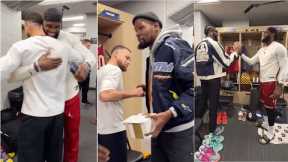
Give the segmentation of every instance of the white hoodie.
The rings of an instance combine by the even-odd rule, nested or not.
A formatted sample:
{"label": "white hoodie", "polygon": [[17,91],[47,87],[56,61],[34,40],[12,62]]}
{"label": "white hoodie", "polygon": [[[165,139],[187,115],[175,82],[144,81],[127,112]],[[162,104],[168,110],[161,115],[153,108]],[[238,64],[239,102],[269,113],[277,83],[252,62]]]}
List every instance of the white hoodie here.
{"label": "white hoodie", "polygon": [[287,71],[287,66],[286,66],[288,59],[287,53],[287,49],[281,44],[275,41],[273,41],[270,45],[263,47],[260,49],[258,51],[252,58],[250,58],[244,55],[241,56],[244,61],[251,65],[258,63],[260,63],[260,82],[268,82],[284,80],[285,78],[284,72]]}
{"label": "white hoodie", "polygon": [[[81,56],[84,58],[84,62],[86,62],[90,64],[91,68],[95,67],[96,61],[96,56],[92,53],[84,46],[82,44],[78,38],[72,34],[67,32],[62,31],[61,30],[57,39],[58,40],[62,43],[67,44]],[[66,101],[72,98],[78,94],[79,92],[78,82],[77,81],[71,72],[68,69],[67,74],[68,72],[66,79],[66,88],[64,87],[66,91],[65,95]],[[30,65],[28,66],[23,66],[17,69],[12,75],[10,79],[10,82],[17,81],[22,81],[27,79],[36,73],[34,67]]]}

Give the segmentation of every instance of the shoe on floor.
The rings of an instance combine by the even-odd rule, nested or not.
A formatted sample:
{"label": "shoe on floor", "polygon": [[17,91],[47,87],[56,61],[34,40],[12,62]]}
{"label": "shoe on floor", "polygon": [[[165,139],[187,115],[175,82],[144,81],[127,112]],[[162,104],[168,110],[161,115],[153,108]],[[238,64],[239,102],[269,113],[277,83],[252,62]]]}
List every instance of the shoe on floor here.
{"label": "shoe on floor", "polygon": [[256,127],[266,130],[268,130],[268,126],[267,123],[263,122],[259,121],[261,122],[256,122]]}
{"label": "shoe on floor", "polygon": [[227,125],[228,123],[228,117],[227,112],[223,112],[222,115],[222,123],[223,125]]}
{"label": "shoe on floor", "polygon": [[258,128],[257,132],[259,137],[261,137],[262,138],[264,134],[264,131],[267,131],[261,128]]}
{"label": "shoe on floor", "polygon": [[214,140],[203,140],[202,144],[204,145],[208,145],[212,148],[214,152],[218,153],[219,152],[223,149],[223,144],[221,142]]}
{"label": "shoe on floor", "polygon": [[196,152],[194,155],[194,162],[210,162],[209,158],[202,153],[200,152]]}
{"label": "shoe on floor", "polygon": [[203,140],[202,143],[203,145],[207,144],[206,145],[212,146],[212,144],[220,144],[224,141],[224,137],[222,136],[214,136],[216,137],[208,138]]}
{"label": "shoe on floor", "polygon": [[219,135],[221,135],[224,131],[224,126],[220,125],[222,126],[219,126],[215,129],[214,134],[218,136]]}
{"label": "shoe on floor", "polygon": [[209,160],[209,161],[214,162],[219,161],[220,159],[220,154],[214,151],[213,148],[208,145],[201,145],[199,149],[199,150],[203,155],[210,159]]}
{"label": "shoe on floor", "polygon": [[86,104],[90,105],[92,104],[88,101],[82,101],[83,104]]}
{"label": "shoe on floor", "polygon": [[265,145],[270,143],[275,137],[275,134],[271,135],[272,137],[269,138],[265,133],[263,136],[264,137],[261,137],[259,136],[258,142],[261,144]]}
{"label": "shoe on floor", "polygon": [[214,140],[220,143],[224,141],[224,136],[220,135],[214,135],[213,133],[209,133],[209,134],[204,136],[204,140]]}
{"label": "shoe on floor", "polygon": [[217,117],[216,122],[217,120],[217,125],[221,125],[222,123],[222,112],[217,112]]}

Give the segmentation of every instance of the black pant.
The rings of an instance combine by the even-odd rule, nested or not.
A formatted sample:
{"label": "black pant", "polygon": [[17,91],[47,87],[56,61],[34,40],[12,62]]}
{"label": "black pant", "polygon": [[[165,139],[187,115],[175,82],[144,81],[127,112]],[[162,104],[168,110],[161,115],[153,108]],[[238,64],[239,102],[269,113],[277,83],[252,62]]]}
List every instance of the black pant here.
{"label": "black pant", "polygon": [[63,138],[64,118],[63,114],[51,117],[35,117],[21,114],[21,123],[18,134],[18,162],[46,162],[61,162],[62,160],[63,142]]}
{"label": "black pant", "polygon": [[152,138],[152,162],[193,162],[193,142],[194,144],[193,139],[194,134],[193,132],[193,128],[190,128],[190,129],[179,132],[167,133],[169,132],[161,132],[157,138]]}
{"label": "black pant", "polygon": [[87,77],[84,81],[80,82],[79,81],[79,86],[82,92],[82,102],[88,102],[87,97],[87,96],[89,89],[90,76],[90,72],[87,76]]}
{"label": "black pant", "polygon": [[267,113],[269,126],[274,126],[276,115],[276,110],[274,109],[270,109],[266,108],[266,111]]}
{"label": "black pant", "polygon": [[[214,132],[217,126],[217,111],[219,106],[219,102],[220,90],[221,82],[220,78],[215,78],[217,79],[207,80],[201,80],[201,88],[202,90],[201,101],[197,101],[202,103],[200,104],[195,103],[200,106],[196,108],[195,112],[196,116],[200,117],[202,118],[205,113],[207,109],[208,106],[209,108],[209,132]],[[209,101],[209,105],[208,103]]]}
{"label": "black pant", "polygon": [[103,135],[98,134],[98,141],[99,145],[102,145],[107,148],[110,152],[110,160],[107,162],[127,162],[127,140],[126,131],[124,131],[120,132],[111,134]]}

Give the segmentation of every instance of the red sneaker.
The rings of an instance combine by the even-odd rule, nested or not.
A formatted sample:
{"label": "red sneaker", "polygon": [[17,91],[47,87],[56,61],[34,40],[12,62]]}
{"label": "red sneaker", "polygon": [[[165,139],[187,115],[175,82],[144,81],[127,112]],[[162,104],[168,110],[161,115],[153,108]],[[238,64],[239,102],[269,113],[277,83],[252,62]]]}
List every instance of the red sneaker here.
{"label": "red sneaker", "polygon": [[222,123],[223,125],[227,125],[228,123],[228,119],[227,112],[222,112]]}
{"label": "red sneaker", "polygon": [[221,112],[217,112],[217,125],[221,125],[222,123],[222,113]]}

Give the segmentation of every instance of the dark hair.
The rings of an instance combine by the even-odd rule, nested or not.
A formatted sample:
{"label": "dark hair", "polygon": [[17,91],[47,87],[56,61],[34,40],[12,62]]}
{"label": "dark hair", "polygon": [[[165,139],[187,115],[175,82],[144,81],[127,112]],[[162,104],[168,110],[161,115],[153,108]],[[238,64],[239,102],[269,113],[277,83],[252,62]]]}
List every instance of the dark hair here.
{"label": "dark hair", "polygon": [[82,39],[81,42],[87,42],[92,43],[91,39],[87,39],[86,37],[86,39]]}
{"label": "dark hair", "polygon": [[111,51],[111,55],[116,51],[121,49],[125,49],[129,51],[131,54],[131,50],[129,48],[122,45],[116,45],[116,47],[115,45]]}
{"label": "dark hair", "polygon": [[36,12],[26,11],[22,13],[22,19],[25,21],[30,21],[34,23],[36,23],[40,25],[42,25],[43,21],[42,16],[38,13]]}
{"label": "dark hair", "polygon": [[47,21],[58,22],[62,22],[62,16],[63,16],[62,12],[55,8],[51,8],[47,9],[44,13],[44,20]]}
{"label": "dark hair", "polygon": [[206,37],[211,30],[215,30],[215,27],[211,26],[209,26],[209,25],[205,27],[204,32],[204,33]]}
{"label": "dark hair", "polygon": [[274,27],[270,27],[266,29],[268,30],[266,31],[268,31],[273,34],[274,34],[274,38],[276,41],[278,32],[277,29]]}

